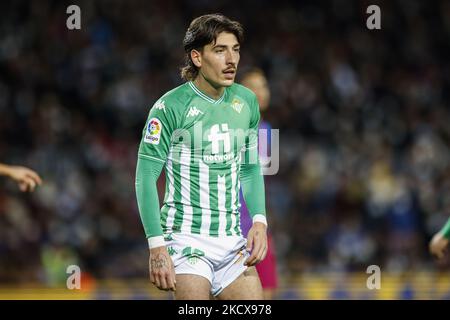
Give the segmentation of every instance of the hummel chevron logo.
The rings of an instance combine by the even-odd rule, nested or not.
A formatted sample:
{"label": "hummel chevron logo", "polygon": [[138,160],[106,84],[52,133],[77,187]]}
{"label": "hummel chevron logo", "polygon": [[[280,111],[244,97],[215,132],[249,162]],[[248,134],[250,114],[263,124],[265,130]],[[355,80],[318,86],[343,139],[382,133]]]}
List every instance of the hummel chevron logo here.
{"label": "hummel chevron logo", "polygon": [[194,106],[195,107],[190,107],[190,108],[187,114],[187,117],[198,116],[199,114],[203,114],[203,112],[199,110]]}

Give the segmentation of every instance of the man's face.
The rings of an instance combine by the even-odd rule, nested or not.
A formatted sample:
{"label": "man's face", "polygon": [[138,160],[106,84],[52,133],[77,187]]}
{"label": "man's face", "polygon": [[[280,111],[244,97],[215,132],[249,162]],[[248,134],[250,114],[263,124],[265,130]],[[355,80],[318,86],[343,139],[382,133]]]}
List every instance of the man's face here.
{"label": "man's face", "polygon": [[245,76],[242,81],[242,85],[248,88],[254,92],[257,98],[261,112],[267,109],[269,105],[270,99],[270,92],[266,77],[259,73],[252,73]]}
{"label": "man's face", "polygon": [[196,65],[199,67],[199,71],[214,88],[231,86],[234,82],[240,57],[240,46],[235,35],[227,32],[223,32],[218,35],[215,43],[205,45],[199,57],[200,65]]}

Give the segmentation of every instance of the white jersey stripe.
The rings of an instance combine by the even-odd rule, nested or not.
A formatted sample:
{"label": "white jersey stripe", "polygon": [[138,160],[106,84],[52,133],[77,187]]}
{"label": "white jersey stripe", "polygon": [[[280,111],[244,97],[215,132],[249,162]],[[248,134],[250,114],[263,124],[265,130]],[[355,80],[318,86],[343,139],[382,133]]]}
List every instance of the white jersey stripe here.
{"label": "white jersey stripe", "polygon": [[190,183],[191,185],[190,176],[190,149],[183,145],[181,149],[180,161],[181,195],[181,202],[183,205],[183,219],[181,227],[181,232],[187,233],[191,233],[192,220],[192,216],[193,212],[190,195]]}
{"label": "white jersey stripe", "polygon": [[171,148],[168,158],[166,166],[167,166],[167,178],[169,183],[168,190],[167,205],[170,207],[168,211],[168,215],[166,223],[166,227],[170,230],[173,227],[176,209],[175,210],[174,199],[174,194],[175,190],[174,183],[173,169],[172,154],[172,150]]}
{"label": "white jersey stripe", "polygon": [[231,231],[232,235],[236,234],[235,229],[237,222],[236,212],[238,208],[237,207],[236,202],[237,196],[236,192],[237,184],[237,171],[236,164],[234,161],[231,166],[231,222],[232,220],[231,227]]}
{"label": "white jersey stripe", "polygon": [[202,210],[202,212],[201,235],[209,236],[209,232],[211,223],[210,197],[209,190],[209,167],[201,160],[199,160],[199,184],[200,188],[199,193],[200,203]]}
{"label": "white jersey stripe", "polygon": [[219,222],[218,232],[219,236],[224,236],[227,234],[225,233],[227,221],[226,216],[226,180],[225,175],[218,175],[217,180],[218,200]]}
{"label": "white jersey stripe", "polygon": [[[237,215],[238,219],[238,228],[242,234],[242,232],[240,220],[240,213]],[[240,204],[240,199],[238,196],[237,201],[237,210],[240,211],[241,203]],[[237,179],[237,187],[238,193],[241,189],[240,182],[240,179]]]}

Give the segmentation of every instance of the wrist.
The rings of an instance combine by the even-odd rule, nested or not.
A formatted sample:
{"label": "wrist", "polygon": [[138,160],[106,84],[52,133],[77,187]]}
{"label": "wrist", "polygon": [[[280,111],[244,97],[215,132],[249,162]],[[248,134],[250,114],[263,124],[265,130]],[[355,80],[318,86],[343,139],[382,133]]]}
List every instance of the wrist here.
{"label": "wrist", "polygon": [[265,225],[267,227],[268,223],[267,225],[267,220],[265,215],[261,214],[258,214],[254,215],[252,219],[253,223],[253,224],[257,222],[261,223]]}
{"label": "wrist", "polygon": [[162,235],[160,236],[156,236],[147,238],[149,247],[149,249],[151,249],[159,247],[165,246],[165,241],[163,236]]}
{"label": "wrist", "polygon": [[448,240],[450,239],[450,218],[441,230],[440,233],[441,231],[442,236]]}

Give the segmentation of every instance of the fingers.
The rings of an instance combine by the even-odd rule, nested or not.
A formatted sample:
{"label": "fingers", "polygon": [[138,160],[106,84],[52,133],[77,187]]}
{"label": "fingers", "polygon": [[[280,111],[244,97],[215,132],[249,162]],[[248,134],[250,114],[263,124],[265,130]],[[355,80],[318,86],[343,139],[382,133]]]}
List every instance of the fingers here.
{"label": "fingers", "polygon": [[245,265],[248,266],[254,266],[258,262],[258,258],[257,249],[255,245],[255,249],[252,252],[252,253],[248,259],[246,260]]}
{"label": "fingers", "polygon": [[168,276],[168,289],[172,291],[176,291],[176,279],[174,270],[172,265],[172,269]]}
{"label": "fingers", "polygon": [[26,173],[28,177],[32,179],[36,184],[40,185],[42,184],[42,180],[39,175],[35,172],[29,169],[28,169]]}
{"label": "fingers", "polygon": [[259,245],[258,241],[255,241],[253,248],[250,255],[245,262],[244,265],[251,266],[253,266],[254,265],[257,258],[257,253],[259,250]]}
{"label": "fingers", "polygon": [[156,278],[151,269],[150,270],[150,281],[151,283],[156,285]]}
{"label": "fingers", "polygon": [[267,242],[265,239],[259,238],[255,238],[253,251],[252,252],[249,258],[245,261],[245,265],[250,266],[256,265],[258,263],[263,260],[263,256],[264,258],[266,253]]}
{"label": "fingers", "polygon": [[42,180],[37,173],[30,169],[26,168],[18,168],[20,169],[16,170],[17,174],[16,179],[18,181],[19,187],[22,192],[27,192],[25,191],[33,192],[37,186],[42,184]]}
{"label": "fingers", "polygon": [[155,281],[154,283],[157,288],[162,289],[161,285],[160,276],[156,275],[158,276],[155,276]]}
{"label": "fingers", "polygon": [[175,283],[176,283],[175,277],[175,273],[173,267],[174,266],[172,266],[170,271],[164,276],[162,277],[161,286],[160,290],[161,289],[163,290],[176,291],[176,287]]}
{"label": "fingers", "polygon": [[25,182],[19,182],[19,185],[18,183],[20,191],[25,192],[27,191],[28,187],[27,183]]}
{"label": "fingers", "polygon": [[30,178],[26,177],[20,181],[19,182],[19,187],[22,192],[33,191],[35,191],[34,190],[36,186],[36,182]]}
{"label": "fingers", "polygon": [[440,260],[441,259],[445,256],[445,252],[446,252],[445,248],[436,247],[432,246],[430,249],[432,255],[436,257],[436,258]]}
{"label": "fingers", "polygon": [[260,262],[264,260],[265,259],[267,254],[268,248],[266,245],[263,251],[263,253],[261,257]]}
{"label": "fingers", "polygon": [[446,249],[444,248],[439,248],[441,249],[437,250],[435,255],[436,255],[439,260],[443,258],[444,258],[446,251]]}
{"label": "fingers", "polygon": [[165,273],[165,272],[155,276],[156,275],[151,276],[151,280],[153,277],[154,281],[152,281],[152,283],[161,290],[170,291],[176,291],[176,283],[175,279],[174,270],[173,272]]}
{"label": "fingers", "polygon": [[440,251],[435,251],[431,253],[434,254],[432,255],[438,259],[441,259],[443,257],[443,253]]}
{"label": "fingers", "polygon": [[175,291],[176,287],[175,286],[176,282],[175,277],[175,273],[173,263],[170,257],[168,255],[164,248],[164,251],[151,256],[149,260],[150,280],[158,289],[163,290],[170,290]]}
{"label": "fingers", "polygon": [[265,256],[266,258],[267,250],[267,240],[264,236],[264,239],[262,239],[260,249],[257,255],[257,258],[254,264],[256,265],[257,264],[264,260]]}
{"label": "fingers", "polygon": [[253,241],[253,233],[249,232],[248,238],[247,241],[246,249],[248,252],[252,251]]}
{"label": "fingers", "polygon": [[26,181],[28,188],[27,188],[30,192],[34,191],[35,188],[37,184],[36,183],[34,180],[28,177],[27,176]]}
{"label": "fingers", "polygon": [[264,242],[264,240],[262,244],[256,260],[255,265],[259,263],[264,260],[265,257],[267,252],[267,242]]}
{"label": "fingers", "polygon": [[161,275],[160,278],[160,286],[159,288],[163,290],[167,290],[166,291],[169,289],[167,283],[166,279],[166,275]]}
{"label": "fingers", "polygon": [[438,233],[434,236],[429,245],[429,250],[431,254],[435,257],[440,260],[441,259],[446,255],[448,242]]}

